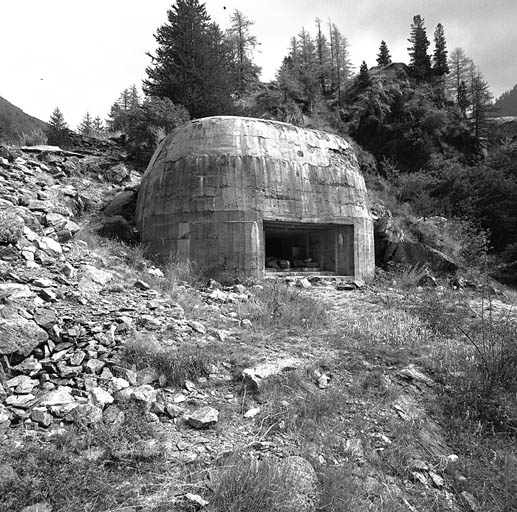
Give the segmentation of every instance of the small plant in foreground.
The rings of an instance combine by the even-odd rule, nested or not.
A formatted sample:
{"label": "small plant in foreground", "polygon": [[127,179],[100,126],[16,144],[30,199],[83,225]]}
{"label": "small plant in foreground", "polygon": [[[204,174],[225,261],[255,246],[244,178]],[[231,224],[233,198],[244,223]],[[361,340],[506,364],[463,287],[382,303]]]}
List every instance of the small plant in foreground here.
{"label": "small plant in foreground", "polygon": [[448,397],[447,408],[456,415],[460,415],[475,423],[479,422],[490,430],[509,433],[517,437],[517,404],[515,398],[517,390],[517,322],[513,319],[499,321],[489,318],[470,328],[460,328],[471,346],[468,358],[458,363],[460,370],[449,377],[450,392]]}
{"label": "small plant in foreground", "polygon": [[124,347],[123,358],[128,364],[133,364],[139,369],[150,367],[154,368],[160,375],[164,376],[168,385],[182,385],[187,380],[196,380],[200,377],[206,377],[209,373],[209,367],[211,360],[207,350],[199,346],[194,346],[186,344],[180,346],[176,348],[170,347],[163,347],[156,343],[135,335],[135,337],[127,342]]}
{"label": "small plant in foreground", "polygon": [[276,283],[272,284],[266,284],[261,288],[254,290],[254,294],[250,300],[239,305],[239,317],[249,319],[252,323],[267,326],[294,328],[306,328],[325,325],[328,320],[327,309],[323,303],[300,290],[290,288],[283,284]]}
{"label": "small plant in foreground", "polygon": [[214,480],[213,495],[210,499],[214,512],[282,512],[286,510],[295,510],[293,505],[297,498],[296,486],[292,480],[297,477],[292,470],[278,460],[265,458],[260,460],[234,452],[222,462],[220,466],[214,469],[211,473],[215,476]]}

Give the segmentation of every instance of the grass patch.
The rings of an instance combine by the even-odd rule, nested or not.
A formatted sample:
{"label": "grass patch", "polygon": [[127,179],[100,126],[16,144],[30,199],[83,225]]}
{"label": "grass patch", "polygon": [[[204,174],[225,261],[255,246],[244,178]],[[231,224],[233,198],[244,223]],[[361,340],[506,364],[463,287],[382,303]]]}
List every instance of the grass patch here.
{"label": "grass patch", "polygon": [[259,402],[262,403],[261,412],[256,421],[263,435],[281,432],[289,432],[310,438],[326,423],[332,419],[337,417],[345,405],[346,389],[342,386],[334,384],[323,390],[319,389],[298,372],[292,371],[268,379],[262,388],[258,397]]}
{"label": "grass patch", "polygon": [[327,308],[323,302],[318,300],[301,290],[290,288],[280,283],[267,284],[253,290],[253,294],[248,301],[239,304],[237,312],[240,318],[250,320],[253,324],[264,327],[302,328],[306,329],[325,325],[328,320]]}
{"label": "grass patch", "polygon": [[207,348],[196,345],[184,344],[177,347],[163,347],[158,342],[152,341],[148,338],[143,338],[136,335],[125,343],[122,355],[123,360],[129,365],[135,365],[137,369],[152,367],[162,376],[166,379],[166,384],[180,386],[184,384],[185,380],[195,380],[209,375],[212,358]]}
{"label": "grass patch", "polygon": [[296,484],[297,480],[296,471],[276,459],[266,458],[259,460],[236,451],[220,462],[219,466],[210,470],[213,477],[213,494],[210,499],[211,509],[215,512],[282,512],[293,510],[298,510],[296,504],[300,502],[300,491]]}
{"label": "grass patch", "polygon": [[[147,482],[157,474],[164,474],[160,455],[153,458],[139,456],[142,452],[142,443],[152,439],[154,435],[143,416],[143,411],[136,408],[125,411],[125,420],[119,424],[101,425],[89,428],[71,429],[49,440],[35,439],[25,439],[21,446],[0,446],[0,459],[4,465],[10,466],[15,472],[13,482],[7,478],[0,479],[0,510],[18,510],[38,502],[46,501],[50,503],[54,512],[71,512],[77,510],[92,511],[118,510],[122,506],[137,505],[146,492],[152,492]],[[130,455],[124,459],[116,456],[121,450]]]}

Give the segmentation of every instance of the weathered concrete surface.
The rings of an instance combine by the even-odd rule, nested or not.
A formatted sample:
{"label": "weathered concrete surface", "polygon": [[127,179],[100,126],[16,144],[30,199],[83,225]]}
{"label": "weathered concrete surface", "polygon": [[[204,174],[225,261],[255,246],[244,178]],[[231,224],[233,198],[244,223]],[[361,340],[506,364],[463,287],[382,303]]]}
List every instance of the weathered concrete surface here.
{"label": "weathered concrete surface", "polygon": [[238,117],[212,117],[193,121],[177,128],[163,141],[155,153],[143,178],[137,204],[137,221],[142,241],[148,243],[151,254],[181,261],[191,260],[210,270],[228,270],[258,277],[263,276],[265,255],[264,223],[279,223],[287,230],[291,222],[299,229],[326,226],[327,230],[319,239],[327,258],[331,252],[335,272],[364,279],[373,275],[374,266],[373,227],[367,204],[367,192],[353,150],[344,139],[328,133],[296,127],[285,123]]}

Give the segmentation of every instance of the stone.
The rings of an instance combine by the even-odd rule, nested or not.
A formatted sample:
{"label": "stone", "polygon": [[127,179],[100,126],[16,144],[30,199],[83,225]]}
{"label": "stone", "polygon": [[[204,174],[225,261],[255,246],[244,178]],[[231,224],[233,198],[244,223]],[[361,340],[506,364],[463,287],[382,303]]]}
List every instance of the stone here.
{"label": "stone", "polygon": [[201,323],[194,320],[189,320],[188,319],[187,324],[193,331],[200,333],[198,334],[205,334],[207,331],[206,327]]}
{"label": "stone", "polygon": [[291,456],[278,462],[280,474],[282,475],[282,483],[283,491],[279,497],[278,509],[284,512],[314,512],[319,501],[318,480],[316,473],[312,465],[305,459],[299,456]]}
{"label": "stone", "polygon": [[0,283],[0,297],[7,298],[10,300],[13,300],[34,297],[34,292],[27,285],[19,283],[12,283],[8,282],[6,283]]}
{"label": "stone", "polygon": [[96,227],[96,230],[99,235],[108,238],[114,238],[126,242],[133,240],[135,234],[133,229],[125,218],[119,215],[113,216],[103,219],[101,224]]}
{"label": "stone", "polygon": [[122,378],[115,377],[111,379],[111,380],[108,384],[109,391],[112,393],[115,393],[130,386],[129,382],[127,380]]}
{"label": "stone", "polygon": [[244,418],[250,419],[253,418],[259,414],[261,410],[259,407],[255,407],[257,408],[252,408],[245,412],[244,414]]}
{"label": "stone", "polygon": [[296,286],[302,288],[309,288],[312,286],[310,282],[307,278],[301,278],[296,281]]}
{"label": "stone", "polygon": [[32,281],[33,286],[35,286],[41,288],[49,288],[53,286],[55,286],[55,282],[53,280],[45,278],[37,278]]}
{"label": "stone", "polygon": [[20,375],[6,381],[7,388],[14,388],[15,393],[20,394],[31,393],[34,388],[39,385],[39,381],[35,379],[32,379],[28,376],[24,375]]}
{"label": "stone", "polygon": [[174,419],[184,414],[185,411],[180,407],[174,404],[168,403],[165,406],[165,410],[170,417]]}
{"label": "stone", "polygon": [[42,343],[46,342],[48,338],[48,334],[32,320],[27,320],[14,311],[9,311],[4,307],[0,312],[0,355],[9,355],[15,353],[19,353],[28,357],[32,350]]}
{"label": "stone", "polygon": [[50,426],[53,422],[53,418],[51,414],[47,411],[46,407],[36,407],[31,410],[30,416],[31,420],[46,428]]}
{"label": "stone", "polygon": [[41,327],[46,330],[49,330],[58,322],[57,317],[54,311],[50,309],[46,308],[36,308],[34,315],[34,321]]}
{"label": "stone", "polygon": [[106,364],[102,361],[98,359],[90,359],[86,364],[87,371],[89,371],[93,374],[98,374],[102,369],[105,365]]}
{"label": "stone", "polygon": [[35,357],[31,355],[19,364],[12,367],[14,371],[28,373],[31,375],[35,375],[42,370],[42,365]]}
{"label": "stone", "polygon": [[85,352],[81,350],[76,350],[72,355],[69,361],[70,361],[71,365],[76,366],[81,365],[84,360],[86,356]]}
{"label": "stone", "polygon": [[107,217],[120,216],[126,219],[130,219],[134,217],[135,208],[136,206],[137,194],[136,190],[124,190],[116,194],[108,205],[104,210],[104,213]]}
{"label": "stone", "polygon": [[12,395],[8,396],[4,403],[7,405],[16,408],[24,409],[29,407],[32,403],[35,397],[35,396],[29,393],[30,394]]}
{"label": "stone", "polygon": [[102,409],[106,405],[113,403],[114,399],[112,395],[102,388],[101,387],[97,387],[90,390],[89,394],[89,398],[92,404]]}
{"label": "stone", "polygon": [[151,288],[149,284],[142,280],[136,280],[133,286],[141,290],[145,291],[150,289]]}
{"label": "stone", "polygon": [[431,479],[434,485],[434,486],[439,488],[443,487],[445,482],[444,481],[443,477],[432,471],[429,471],[429,476]]}
{"label": "stone", "polygon": [[188,421],[191,426],[197,429],[202,429],[207,428],[214,425],[218,422],[219,416],[219,411],[211,406],[206,406],[199,409],[193,413],[188,417]]}
{"label": "stone", "polygon": [[157,390],[148,384],[133,388],[131,393],[131,397],[133,400],[145,403],[149,407],[156,401],[157,397]]}
{"label": "stone", "polygon": [[51,257],[58,258],[62,256],[62,248],[60,244],[56,241],[49,237],[43,237],[35,240],[35,244],[39,250],[44,252],[46,254]]}
{"label": "stone", "polygon": [[203,508],[209,505],[210,502],[204,499],[200,496],[196,494],[188,493],[186,493],[185,496],[186,501],[196,506],[197,507],[201,507]]}
{"label": "stone", "polygon": [[75,403],[75,399],[71,392],[71,388],[67,386],[59,386],[59,387],[45,394],[39,402],[43,406],[51,406]]}
{"label": "stone", "polygon": [[130,176],[130,172],[124,163],[120,162],[104,171],[103,176],[108,182],[113,183],[120,186],[123,182],[128,180]]}
{"label": "stone", "polygon": [[113,279],[113,274],[107,271],[102,270],[90,265],[84,265],[81,269],[82,276],[78,283],[78,287],[81,291],[90,292],[98,292],[109,282]]}
{"label": "stone", "polygon": [[427,246],[420,242],[401,241],[401,242],[389,244],[384,255],[384,262],[392,261],[397,264],[407,266],[427,264],[432,271],[441,274],[455,274],[458,269],[457,264],[448,258],[446,255],[435,249]]}
{"label": "stone", "polygon": [[60,377],[65,378],[75,377],[81,374],[83,370],[82,366],[78,365],[74,366],[68,365],[63,361],[60,361],[57,366]]}
{"label": "stone", "polygon": [[0,429],[4,424],[8,424],[12,416],[11,412],[1,403],[0,404]]}
{"label": "stone", "polygon": [[21,512],[52,512],[53,509],[52,509],[51,505],[47,502],[41,502],[25,507],[24,508],[19,511]]}
{"label": "stone", "polygon": [[289,370],[298,368],[301,363],[299,359],[291,358],[285,358],[270,362],[266,362],[253,368],[248,368],[242,371],[242,375],[244,382],[253,389],[259,389],[264,381],[269,378]]}
{"label": "stone", "polygon": [[470,493],[467,491],[462,491],[461,494],[462,498],[464,499],[466,503],[469,508],[467,509],[471,512],[481,512],[481,508],[478,502],[474,496]]}
{"label": "stone", "polygon": [[79,424],[87,425],[91,425],[100,423],[103,419],[103,412],[101,406],[90,403],[86,404],[80,404],[73,408],[65,417],[66,420]]}

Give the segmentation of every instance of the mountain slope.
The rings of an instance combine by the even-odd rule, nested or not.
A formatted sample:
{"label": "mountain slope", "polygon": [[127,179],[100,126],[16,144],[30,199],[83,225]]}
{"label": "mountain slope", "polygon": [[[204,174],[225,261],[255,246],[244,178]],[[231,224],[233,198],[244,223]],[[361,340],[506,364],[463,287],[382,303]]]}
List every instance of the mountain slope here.
{"label": "mountain slope", "polygon": [[504,92],[496,101],[494,105],[495,115],[500,116],[517,116],[517,83],[512,90]]}
{"label": "mountain slope", "polygon": [[27,114],[17,107],[2,97],[0,95],[0,141],[9,142],[17,142],[19,136],[22,132],[29,133],[35,130],[40,129],[45,130],[47,126],[46,123],[34,117]]}

